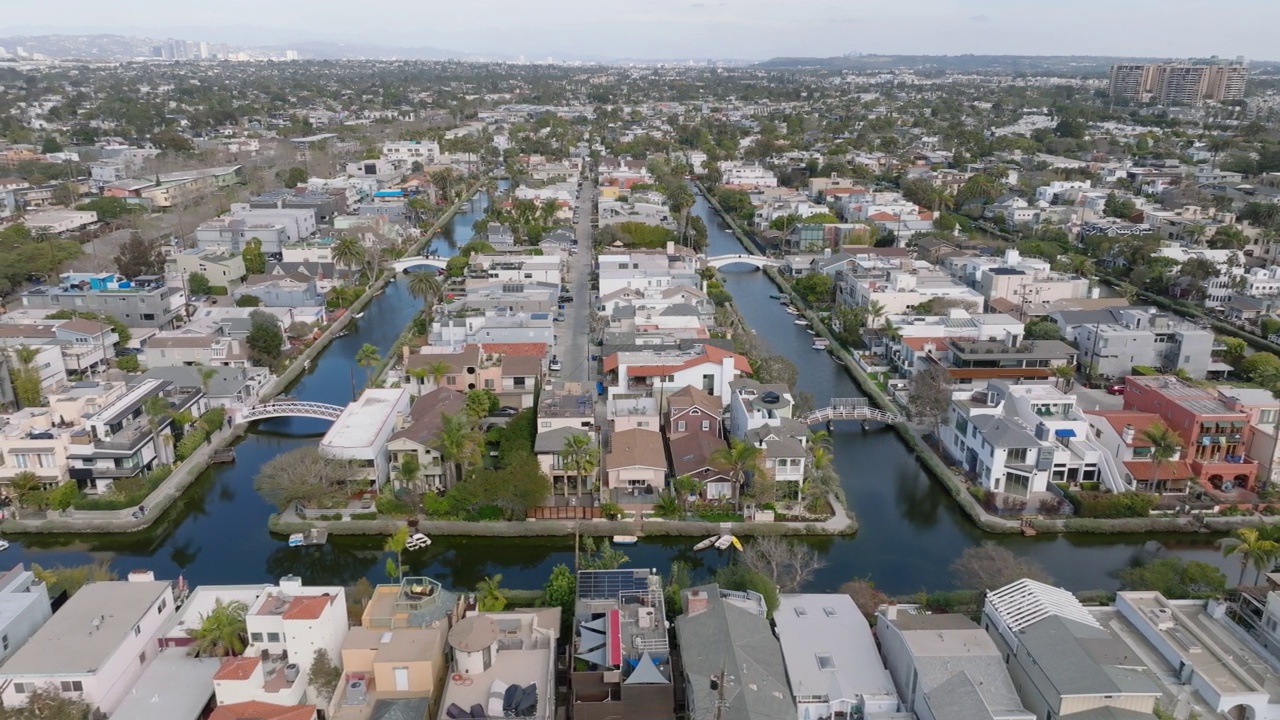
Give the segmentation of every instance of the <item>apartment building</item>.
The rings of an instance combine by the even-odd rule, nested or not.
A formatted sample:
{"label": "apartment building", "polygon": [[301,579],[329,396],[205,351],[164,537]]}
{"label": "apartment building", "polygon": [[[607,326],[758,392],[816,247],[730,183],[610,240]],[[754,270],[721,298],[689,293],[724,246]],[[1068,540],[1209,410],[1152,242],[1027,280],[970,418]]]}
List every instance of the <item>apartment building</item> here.
{"label": "apartment building", "polygon": [[399,161],[408,164],[419,162],[423,165],[434,165],[439,162],[441,154],[439,144],[433,141],[385,141],[380,148],[383,159],[390,161]]}
{"label": "apartment building", "polygon": [[1134,366],[1149,366],[1169,372],[1183,370],[1193,378],[1202,379],[1211,372],[1225,371],[1221,363],[1214,363],[1211,358],[1214,333],[1151,307],[1118,306],[1094,310],[1061,310],[1048,315],[1062,330],[1064,338],[1073,341],[1079,349],[1079,361],[1094,373],[1106,377],[1119,378],[1132,374]]}
{"label": "apartment building", "polygon": [[5,483],[16,474],[27,471],[33,472],[47,484],[55,484],[67,479],[70,467],[69,450],[72,441],[71,436],[78,428],[74,425],[68,425],[67,419],[92,416],[101,408],[108,405],[125,393],[126,387],[123,382],[84,381],[46,397],[47,407],[26,408],[7,415],[0,415],[0,482]]}
{"label": "apartment building", "polygon": [[242,255],[238,254],[226,254],[216,250],[196,248],[182,251],[166,258],[166,273],[176,275],[185,281],[192,274],[197,272],[205,276],[213,286],[220,286],[233,290],[247,274]]}
{"label": "apartment building", "polygon": [[1125,378],[1124,406],[1126,410],[1136,410],[1159,415],[1165,424],[1180,436],[1193,472],[1203,486],[1222,493],[1229,493],[1236,489],[1252,492],[1256,489],[1258,462],[1246,452],[1252,440],[1253,429],[1248,411],[1230,408],[1214,391],[1186,383],[1173,376],[1130,376]]}
{"label": "apartment building", "polygon": [[1091,295],[1091,281],[1077,274],[1054,272],[1049,262],[1036,258],[1023,258],[1016,249],[1008,249],[1002,257],[996,258],[981,256],[955,256],[947,259],[944,265],[954,278],[981,293],[987,302],[1002,298],[1015,303],[1022,304],[1084,298]]}
{"label": "apartment building", "polygon": [[435,346],[458,346],[494,343],[537,343],[549,348],[554,345],[555,324],[550,312],[518,313],[505,308],[499,308],[479,315],[444,317],[433,323],[428,334],[428,342]]}
{"label": "apartment building", "polygon": [[196,240],[200,251],[216,254],[227,253],[240,254],[251,240],[259,240],[265,253],[279,253],[286,244],[294,241],[297,231],[290,233],[290,227],[283,222],[276,222],[262,218],[242,217],[237,218],[229,217],[215,218],[200,224],[196,230]]}
{"label": "apartment building", "polygon": [[1231,61],[1218,60],[1216,57],[1206,61],[1168,62],[1152,64],[1126,63],[1113,65],[1110,82],[1110,92],[1113,98],[1143,103],[1150,102],[1162,105],[1198,105],[1205,101],[1242,100],[1249,72],[1247,63],[1241,58]]}
{"label": "apartment building", "polygon": [[406,388],[371,388],[363,391],[355,401],[347,405],[320,441],[320,448],[327,456],[354,461],[364,476],[372,480],[376,490],[389,479],[391,460],[388,442],[410,412],[410,394]]}
{"label": "apartment building", "polygon": [[149,368],[191,367],[196,366],[247,368],[253,367],[247,342],[242,338],[229,337],[219,334],[198,334],[173,331],[153,336],[148,340],[142,354],[143,364]]}
{"label": "apartment building", "polygon": [[63,275],[64,285],[32,288],[21,294],[22,307],[35,310],[66,310],[91,312],[112,317],[131,327],[166,329],[173,327],[186,305],[186,295],[183,290],[163,285],[161,280],[141,286],[114,278],[101,288],[90,288],[81,283],[67,284]]}
{"label": "apartment building", "polygon": [[843,282],[838,287],[837,297],[840,304],[853,307],[871,307],[873,303],[882,308],[885,314],[894,315],[906,314],[922,303],[937,298],[960,303],[971,312],[983,312],[987,301],[981,293],[954,280],[949,274],[919,261],[894,260],[877,263],[873,271],[847,274]]}
{"label": "apartment building", "polygon": [[0,699],[9,707],[23,706],[35,690],[51,686],[64,695],[77,698],[109,715],[125,700],[134,684],[159,653],[156,639],[173,617],[175,604],[170,582],[156,582],[151,572],[133,571],[127,581],[109,581],[89,583],[76,592],[39,630],[0,667]]}

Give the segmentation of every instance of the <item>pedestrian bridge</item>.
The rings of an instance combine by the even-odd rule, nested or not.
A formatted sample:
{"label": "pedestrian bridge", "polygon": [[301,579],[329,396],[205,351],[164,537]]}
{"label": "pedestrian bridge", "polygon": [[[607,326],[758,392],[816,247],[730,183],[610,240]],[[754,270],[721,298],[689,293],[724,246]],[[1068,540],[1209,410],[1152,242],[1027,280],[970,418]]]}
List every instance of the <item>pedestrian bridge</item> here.
{"label": "pedestrian bridge", "polygon": [[863,421],[867,420],[890,424],[901,422],[905,419],[901,416],[884,411],[874,406],[865,398],[833,398],[830,405],[816,410],[804,416],[801,421],[808,425],[830,422],[834,420],[854,420]]}
{"label": "pedestrian bridge", "polygon": [[423,269],[427,267],[439,269],[445,269],[448,259],[446,258],[439,258],[416,257],[399,260],[391,264],[397,273],[400,273],[415,269]]}
{"label": "pedestrian bridge", "polygon": [[708,257],[706,261],[707,266],[713,268],[720,268],[734,264],[746,264],[751,265],[757,268],[762,268],[766,266],[778,267],[782,265],[782,261],[757,255],[747,254],[731,254]]}
{"label": "pedestrian bridge", "polygon": [[239,422],[249,423],[270,418],[285,417],[306,417],[332,421],[336,421],[345,408],[339,406],[313,402],[291,401],[266,402],[255,406],[242,413],[238,418]]}

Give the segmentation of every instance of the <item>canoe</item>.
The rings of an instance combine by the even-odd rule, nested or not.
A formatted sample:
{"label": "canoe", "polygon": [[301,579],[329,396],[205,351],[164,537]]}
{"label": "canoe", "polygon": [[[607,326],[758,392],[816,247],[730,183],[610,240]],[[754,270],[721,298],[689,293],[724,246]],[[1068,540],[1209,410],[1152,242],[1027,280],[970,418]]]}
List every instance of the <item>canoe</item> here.
{"label": "canoe", "polygon": [[771,294],[768,296],[772,299],[780,299],[784,296],[777,294]]}
{"label": "canoe", "polygon": [[794,321],[793,320],[794,324],[802,326],[806,326],[810,323],[807,320],[802,318],[803,319],[798,319]]}
{"label": "canoe", "polygon": [[744,549],[742,543],[734,536],[732,539],[732,544],[734,548],[741,552]]}
{"label": "canoe", "polygon": [[633,535],[616,535],[611,538],[613,545],[635,545],[638,541],[638,537]]}
{"label": "canoe", "polygon": [[731,535],[726,534],[719,537],[714,544],[717,550],[726,550],[732,543],[735,538]]}
{"label": "canoe", "polygon": [[694,545],[692,550],[699,551],[704,550],[712,546],[719,538],[719,536],[712,536]]}

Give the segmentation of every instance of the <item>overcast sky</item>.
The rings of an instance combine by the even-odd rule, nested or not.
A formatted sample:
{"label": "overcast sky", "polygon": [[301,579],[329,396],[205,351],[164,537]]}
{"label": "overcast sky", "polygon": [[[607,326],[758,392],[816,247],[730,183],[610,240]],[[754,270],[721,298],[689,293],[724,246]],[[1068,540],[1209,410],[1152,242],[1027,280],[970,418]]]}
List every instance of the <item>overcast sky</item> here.
{"label": "overcast sky", "polygon": [[1041,3],[1012,0],[626,0],[405,0],[365,4],[343,0],[43,0],[37,2],[6,1],[0,33],[39,31],[180,33],[182,39],[284,44],[304,39],[435,47],[466,52],[525,55],[530,59],[571,54],[643,58],[707,57],[761,59],[777,56],[829,56],[855,52],[910,54],[1054,54],[1195,57],[1212,55],[1279,60],[1280,0],[1075,0]]}

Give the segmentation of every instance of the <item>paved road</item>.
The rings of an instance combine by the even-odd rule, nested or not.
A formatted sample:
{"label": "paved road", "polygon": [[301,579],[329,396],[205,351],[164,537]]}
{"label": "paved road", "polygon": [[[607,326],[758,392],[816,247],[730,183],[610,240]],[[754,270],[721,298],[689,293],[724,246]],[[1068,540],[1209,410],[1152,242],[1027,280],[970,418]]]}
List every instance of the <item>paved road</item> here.
{"label": "paved road", "polygon": [[565,380],[589,383],[595,383],[594,363],[590,361],[591,345],[589,341],[589,316],[592,305],[589,284],[592,268],[591,204],[595,187],[589,183],[581,188],[578,204],[579,220],[574,229],[579,242],[577,255],[570,256],[565,284],[575,300],[565,306],[565,322],[557,323],[556,355],[562,361],[562,370],[557,374]]}
{"label": "paved road", "polygon": [[1109,395],[1104,389],[1093,389],[1077,384],[1072,392],[1078,397],[1077,405],[1083,410],[1119,410],[1124,408],[1124,396]]}

